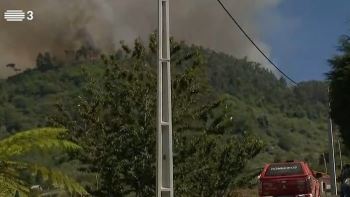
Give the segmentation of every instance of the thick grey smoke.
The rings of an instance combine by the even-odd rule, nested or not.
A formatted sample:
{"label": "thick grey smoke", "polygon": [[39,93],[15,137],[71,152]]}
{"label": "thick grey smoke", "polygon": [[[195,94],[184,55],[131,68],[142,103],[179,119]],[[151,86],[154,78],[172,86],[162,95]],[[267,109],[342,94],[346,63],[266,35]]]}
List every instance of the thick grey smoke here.
{"label": "thick grey smoke", "polygon": [[[0,1],[0,8],[4,11],[8,9],[20,9],[35,12],[33,21],[13,22],[0,21],[0,78],[13,74],[12,70],[4,67],[9,63],[15,63],[19,69],[34,67],[36,57],[39,52],[49,52],[59,57],[64,55],[63,50],[75,48],[83,44],[93,44],[107,51],[119,46],[119,41],[123,39],[128,42],[139,36],[144,37],[157,28],[157,0],[151,0],[37,0],[33,1],[25,0],[18,0],[14,1]],[[244,36],[222,9],[216,0],[170,0],[171,6],[170,16],[171,24],[170,30],[172,35],[187,42],[201,45],[239,57],[247,56],[252,60],[259,62],[268,67],[270,66],[263,57]],[[268,56],[271,50],[268,44],[261,41],[261,36],[265,29],[259,18],[271,14],[273,10],[281,0],[221,0],[236,18],[247,32]]]}

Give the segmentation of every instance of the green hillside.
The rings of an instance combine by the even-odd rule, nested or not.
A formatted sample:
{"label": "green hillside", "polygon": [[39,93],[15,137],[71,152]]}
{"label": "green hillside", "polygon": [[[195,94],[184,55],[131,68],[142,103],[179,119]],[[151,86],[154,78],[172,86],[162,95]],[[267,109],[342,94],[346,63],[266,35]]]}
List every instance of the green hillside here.
{"label": "green hillside", "polygon": [[[269,145],[248,165],[252,168],[261,167],[264,163],[284,159],[296,159],[309,161],[314,168],[321,168],[323,164],[319,162],[320,153],[327,151],[327,99],[326,84],[319,81],[302,82],[296,87],[289,87],[283,77],[279,79],[272,73],[258,64],[250,61],[246,58],[238,59],[229,55],[215,52],[209,49],[200,49],[205,65],[202,69],[209,82],[211,93],[207,100],[219,96],[226,96],[234,109],[231,116],[235,126],[227,135],[240,135],[246,132],[256,135]],[[83,90],[89,80],[84,74],[82,67],[96,79],[101,80],[105,69],[103,60],[89,61],[83,52],[80,59],[64,63],[57,63],[51,54],[38,55],[37,67],[12,76],[0,82],[0,137],[4,137],[22,130],[39,127],[47,125],[47,117],[60,116],[55,104],[59,102],[66,106],[72,106],[78,101],[80,97],[89,98],[89,94]],[[93,180],[94,176],[74,172],[71,163],[78,162],[69,157],[61,157],[52,162],[49,158],[43,159],[43,162],[51,162],[51,165],[56,166],[76,177],[82,182],[87,180],[86,176]],[[114,57],[127,61],[130,56],[119,50]],[[154,69],[155,59],[152,55],[146,57]],[[173,72],[176,73],[184,69],[185,65],[174,68]]]}

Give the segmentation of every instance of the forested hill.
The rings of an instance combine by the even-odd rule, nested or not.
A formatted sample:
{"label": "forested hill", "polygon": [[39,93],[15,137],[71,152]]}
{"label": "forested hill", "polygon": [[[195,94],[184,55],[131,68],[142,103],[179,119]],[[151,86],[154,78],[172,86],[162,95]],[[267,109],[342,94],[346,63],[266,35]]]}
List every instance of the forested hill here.
{"label": "forested hill", "polygon": [[[314,163],[318,162],[319,154],[325,151],[327,146],[326,95],[326,86],[323,82],[315,81],[304,82],[296,87],[288,87],[286,81],[282,78],[278,79],[270,72],[257,64],[246,59],[238,59],[222,53],[217,53],[208,49],[201,49],[207,65],[204,69],[209,80],[211,88],[215,94],[228,94],[236,110],[233,119],[236,125],[230,134],[237,134],[247,131],[255,134],[267,142],[269,146],[258,158],[265,158],[261,162],[268,160],[275,160],[280,158],[307,159]],[[85,80],[81,67],[85,67],[90,73],[98,77],[103,75],[103,64],[102,60],[90,61],[86,56],[78,61],[56,65],[54,59],[48,54],[39,55],[37,61],[37,68],[25,71],[10,77],[0,83],[0,132],[2,136],[19,131],[46,125],[46,116],[56,114],[56,108],[53,106],[58,97],[64,97],[63,102],[71,103],[81,95]],[[120,50],[115,56],[124,56]],[[10,67],[5,69],[14,69]]]}

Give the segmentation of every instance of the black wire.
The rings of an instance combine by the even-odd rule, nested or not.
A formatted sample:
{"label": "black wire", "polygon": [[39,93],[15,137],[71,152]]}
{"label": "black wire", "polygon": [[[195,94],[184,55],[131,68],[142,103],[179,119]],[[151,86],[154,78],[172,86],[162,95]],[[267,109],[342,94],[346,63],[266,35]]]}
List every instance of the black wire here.
{"label": "black wire", "polygon": [[234,18],[229,12],[226,8],[222,3],[220,0],[217,0],[222,7],[230,17],[233,21],[238,27],[242,32],[256,48],[274,67],[284,76],[288,79],[293,83],[296,85],[298,85],[298,83],[296,82],[288,76],[273,63],[262,51],[254,42],[247,34]]}

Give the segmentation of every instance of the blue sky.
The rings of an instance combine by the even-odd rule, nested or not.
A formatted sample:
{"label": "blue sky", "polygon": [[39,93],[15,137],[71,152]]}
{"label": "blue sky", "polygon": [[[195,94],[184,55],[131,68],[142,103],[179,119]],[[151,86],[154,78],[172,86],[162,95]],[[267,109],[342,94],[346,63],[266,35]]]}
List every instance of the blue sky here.
{"label": "blue sky", "polygon": [[[272,49],[271,55],[273,60],[275,60],[277,64],[286,74],[297,82],[315,79],[320,80],[324,79],[324,73],[328,71],[328,65],[327,61],[332,55],[336,53],[336,47],[338,43],[339,36],[349,32],[350,26],[347,22],[350,18],[350,0],[284,0],[277,8],[277,12],[283,16],[277,28],[272,28],[263,40],[271,45]],[[283,25],[283,18],[289,19]]]}

